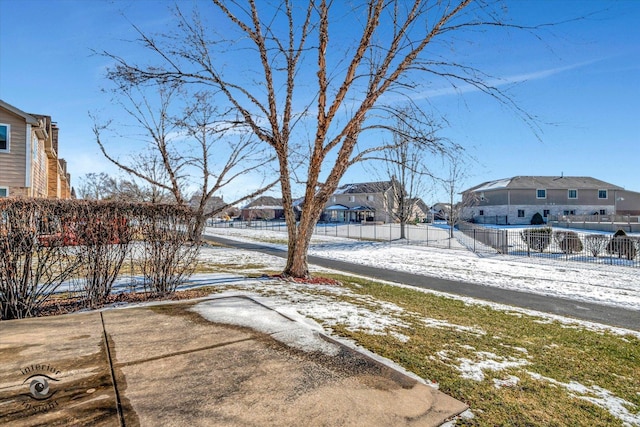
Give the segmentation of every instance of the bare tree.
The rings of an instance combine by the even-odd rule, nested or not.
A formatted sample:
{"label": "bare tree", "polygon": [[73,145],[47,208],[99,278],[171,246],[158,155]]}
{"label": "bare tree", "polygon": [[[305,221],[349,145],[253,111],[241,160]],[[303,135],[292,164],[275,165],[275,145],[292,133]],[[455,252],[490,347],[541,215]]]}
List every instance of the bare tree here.
{"label": "bare tree", "polygon": [[[146,152],[126,162],[109,154],[103,135],[108,126],[98,124],[94,118],[94,132],[98,145],[107,159],[134,178],[147,184],[151,191],[150,196],[153,200],[164,198],[163,193],[169,193],[178,205],[191,207],[194,211],[194,220],[190,235],[192,240],[200,241],[206,219],[226,210],[231,206],[242,202],[266,191],[277,183],[277,178],[269,183],[258,182],[255,188],[221,205],[210,203],[214,195],[241,177],[263,168],[273,161],[273,156],[266,153],[260,142],[243,132],[237,132],[227,126],[221,126],[216,120],[218,114],[206,93],[202,92],[189,95],[190,101],[181,113],[173,113],[175,98],[179,96],[178,85],[162,85],[157,92],[159,103],[153,103],[142,89],[134,86],[119,85],[115,94],[122,96],[119,103],[136,123],[149,145]],[[196,186],[195,195],[188,197],[191,186]],[[135,187],[135,181],[130,181],[130,187]]]}
{"label": "bare tree", "polygon": [[[463,202],[457,202],[456,196],[461,189],[461,186],[467,177],[464,160],[461,156],[448,156],[448,174],[446,178],[441,179],[441,184],[448,195],[450,207],[447,220],[449,227],[450,238],[453,238],[455,225],[458,223],[462,212]],[[468,203],[470,202],[467,198],[463,203]]]}
{"label": "bare tree", "polygon": [[[88,200],[114,200],[130,202],[165,203],[173,203],[173,196],[165,190],[141,180],[133,178],[114,177],[104,172],[99,173],[89,173],[80,178],[80,186],[78,192],[78,198]],[[157,180],[159,175],[164,172],[156,157],[149,153],[143,153],[132,158],[132,167],[150,176]]]}
{"label": "bare tree", "polygon": [[[309,0],[305,3],[284,0],[272,2],[212,0],[213,13],[186,15],[178,8],[175,12],[178,32],[154,37],[138,29],[141,45],[158,59],[157,63],[149,67],[105,52],[117,64],[110,72],[110,77],[137,86],[152,82],[201,84],[212,88],[233,110],[230,121],[243,125],[272,148],[277,158],[283,202],[289,238],[287,263],[283,274],[298,277],[308,276],[307,253],[314,226],[346,170],[372,153],[385,148],[382,143],[369,143],[361,134],[377,127],[376,109],[393,109],[394,101],[389,95],[410,99],[420,82],[432,77],[444,79],[455,86],[460,83],[482,91],[502,102],[531,123],[530,118],[507,95],[491,84],[492,78],[467,65],[462,64],[430,47],[441,42],[456,44],[480,29],[507,27],[489,1],[473,0],[435,1],[431,0],[368,0],[340,8],[341,1]],[[303,185],[304,201],[297,223],[294,209],[293,186]],[[224,27],[225,34],[217,33],[203,21],[208,17],[215,20],[217,28]],[[235,66],[237,58],[228,46],[243,53],[241,68]],[[354,41],[344,35],[353,35],[356,28]]]}
{"label": "bare tree", "polygon": [[382,153],[382,157],[378,158],[384,162],[386,176],[391,180],[393,188],[392,194],[393,202],[389,205],[390,216],[400,224],[400,239],[406,238],[406,224],[414,219],[416,210],[430,183],[434,178],[428,167],[428,160],[435,154],[443,155],[447,154],[452,155],[461,148],[436,135],[439,128],[433,118],[427,116],[413,105],[408,105],[395,112],[393,118],[395,124],[390,130],[393,137],[393,143]]}
{"label": "bare tree", "polygon": [[111,177],[106,173],[103,172],[99,173],[89,173],[80,178],[80,185],[78,188],[78,198],[94,200],[107,200],[112,198],[114,189],[117,185],[115,178]]}

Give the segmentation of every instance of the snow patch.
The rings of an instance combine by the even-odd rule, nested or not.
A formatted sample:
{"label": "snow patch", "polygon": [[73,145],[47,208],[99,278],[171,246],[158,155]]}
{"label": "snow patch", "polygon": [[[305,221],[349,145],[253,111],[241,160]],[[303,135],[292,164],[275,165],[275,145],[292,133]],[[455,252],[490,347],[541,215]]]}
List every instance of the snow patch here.
{"label": "snow patch", "polygon": [[541,375],[533,372],[527,372],[534,379],[548,382],[554,385],[562,387],[570,391],[574,397],[588,401],[606,410],[615,417],[623,421],[626,425],[635,426],[640,426],[640,412],[636,413],[630,412],[629,408],[635,411],[639,409],[635,404],[615,396],[609,391],[596,385],[589,387],[575,381],[564,383]]}
{"label": "snow patch", "polygon": [[204,318],[212,322],[236,325],[251,328],[270,335],[275,339],[289,346],[308,352],[320,351],[330,355],[337,355],[340,347],[324,340],[307,325],[290,320],[279,313],[247,299],[236,296],[223,296],[194,305],[191,310],[199,314]]}
{"label": "snow patch", "polygon": [[466,358],[457,358],[456,361],[459,362],[459,366],[454,366],[458,371],[462,373],[462,378],[478,381],[483,381],[485,377],[484,371],[501,371],[510,368],[521,367],[530,363],[527,360],[510,357],[506,358],[502,357],[490,352],[477,352],[477,360],[473,360]]}
{"label": "snow patch", "polygon": [[510,388],[514,387],[518,384],[520,380],[519,378],[515,376],[509,375],[507,378],[503,379],[493,379],[494,386],[499,389],[499,388],[503,388],[505,387]]}

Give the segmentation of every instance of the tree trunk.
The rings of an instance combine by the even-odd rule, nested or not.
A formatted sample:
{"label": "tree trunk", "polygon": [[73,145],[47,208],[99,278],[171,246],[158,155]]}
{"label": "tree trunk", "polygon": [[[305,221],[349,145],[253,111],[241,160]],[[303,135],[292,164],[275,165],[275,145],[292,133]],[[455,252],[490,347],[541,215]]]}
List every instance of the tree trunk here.
{"label": "tree trunk", "polygon": [[400,225],[400,239],[405,239],[406,236],[405,233],[406,222],[403,220],[401,220]]}
{"label": "tree trunk", "polygon": [[205,226],[206,218],[202,213],[197,213],[195,214],[189,231],[190,235],[190,240],[195,243],[200,243],[202,238],[202,234]]}
{"label": "tree trunk", "polygon": [[313,214],[313,209],[308,209],[304,208],[300,221],[296,228],[295,238],[290,235],[288,245],[288,251],[287,264],[283,272],[283,275],[300,278],[308,278],[309,274],[307,254],[311,239],[317,220]]}

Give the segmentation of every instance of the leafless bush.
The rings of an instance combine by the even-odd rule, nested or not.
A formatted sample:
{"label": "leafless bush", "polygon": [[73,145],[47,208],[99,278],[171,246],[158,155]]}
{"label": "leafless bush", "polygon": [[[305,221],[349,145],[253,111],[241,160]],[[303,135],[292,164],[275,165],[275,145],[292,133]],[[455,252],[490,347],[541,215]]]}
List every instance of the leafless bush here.
{"label": "leafless bush", "polygon": [[618,255],[619,258],[624,257],[629,260],[633,260],[636,255],[636,247],[634,239],[626,235],[626,233],[622,230],[618,230],[614,235],[607,245],[606,248],[607,253],[611,254]]}
{"label": "leafless bush", "polygon": [[553,235],[556,242],[564,254],[580,253],[583,249],[583,245],[577,233],[573,231],[556,231]]}
{"label": "leafless bush", "polygon": [[520,232],[521,237],[523,241],[528,245],[528,249],[537,251],[542,252],[549,246],[551,239],[551,228],[546,227],[544,228],[534,228],[526,229]]}
{"label": "leafless bush", "polygon": [[598,255],[604,251],[606,247],[609,240],[606,235],[598,234],[593,234],[591,235],[587,235],[584,239],[584,243],[587,249],[594,257],[598,257]]}
{"label": "leafless bush", "polygon": [[144,278],[145,288],[156,294],[172,293],[194,271],[199,250],[199,245],[191,240],[189,231],[193,228],[193,213],[187,208],[171,205],[156,205],[147,205],[143,215],[137,216],[138,235],[142,238],[139,246],[141,250],[140,257],[142,261],[142,271]]}
{"label": "leafless bush", "polygon": [[73,277],[83,260],[82,254],[77,247],[67,245],[68,236],[65,232],[65,221],[74,216],[75,205],[65,201],[22,199],[1,199],[0,204],[0,312],[2,319],[17,319],[36,315],[43,303],[67,280]]}
{"label": "leafless bush", "polygon": [[83,297],[89,306],[94,307],[101,305],[106,301],[111,292],[113,284],[118,276],[124,261],[128,253],[131,236],[129,228],[129,222],[134,213],[133,205],[128,203],[106,202],[85,202],[79,204],[79,209],[83,211],[81,217],[77,218],[76,224],[79,229],[77,233],[78,243],[84,246],[83,254],[85,259],[81,267],[81,274],[84,279],[82,287]]}
{"label": "leafless bush", "polygon": [[86,305],[93,307],[102,304],[108,297],[134,239],[140,239],[142,267],[146,287],[155,293],[170,293],[193,272],[199,246],[188,241],[192,215],[188,209],[170,205],[152,205],[112,202],[48,200],[44,199],[0,199],[0,314],[2,319],[24,318],[37,315],[40,308],[63,283],[80,282],[79,290]]}

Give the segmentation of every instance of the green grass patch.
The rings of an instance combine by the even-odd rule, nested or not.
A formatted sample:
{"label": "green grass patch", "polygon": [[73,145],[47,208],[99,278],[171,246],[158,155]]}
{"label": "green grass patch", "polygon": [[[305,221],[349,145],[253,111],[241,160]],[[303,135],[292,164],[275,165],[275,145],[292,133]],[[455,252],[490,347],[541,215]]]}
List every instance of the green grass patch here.
{"label": "green grass patch", "polygon": [[[365,348],[394,361],[423,378],[437,382],[442,391],[468,404],[475,415],[475,419],[459,421],[458,425],[479,425],[486,426],[509,425],[608,426],[625,425],[621,420],[585,398],[603,398],[594,393],[581,393],[572,391],[562,384],[587,387],[593,391],[604,389],[628,403],[626,410],[640,418],[640,340],[632,335],[622,336],[607,332],[589,330],[579,325],[568,325],[538,317],[497,310],[419,291],[346,276],[332,276],[345,284],[353,293],[394,304],[404,309],[399,318],[405,326],[393,331],[407,337],[409,341],[403,342],[391,334],[379,335],[349,330],[342,325],[332,327],[335,333],[354,340]],[[475,365],[483,360],[517,364],[497,371],[486,369],[481,371],[484,378],[480,380],[464,378],[460,369],[466,364]],[[516,376],[519,381],[497,388],[493,380],[502,381]],[[353,297],[337,297],[355,304]],[[424,319],[436,319],[435,327]]]}

